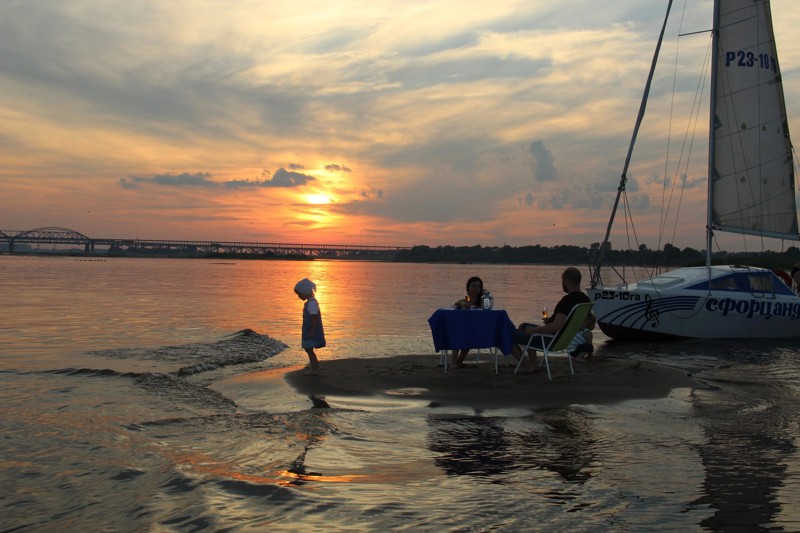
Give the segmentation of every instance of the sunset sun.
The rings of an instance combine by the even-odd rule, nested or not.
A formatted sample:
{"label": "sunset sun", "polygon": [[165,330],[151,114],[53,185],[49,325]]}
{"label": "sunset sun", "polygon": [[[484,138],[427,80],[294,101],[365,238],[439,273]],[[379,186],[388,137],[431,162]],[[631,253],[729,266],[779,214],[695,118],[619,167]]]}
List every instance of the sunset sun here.
{"label": "sunset sun", "polygon": [[322,204],[327,204],[331,202],[331,198],[326,195],[322,194],[306,194],[306,199],[309,204],[313,204],[317,205]]}

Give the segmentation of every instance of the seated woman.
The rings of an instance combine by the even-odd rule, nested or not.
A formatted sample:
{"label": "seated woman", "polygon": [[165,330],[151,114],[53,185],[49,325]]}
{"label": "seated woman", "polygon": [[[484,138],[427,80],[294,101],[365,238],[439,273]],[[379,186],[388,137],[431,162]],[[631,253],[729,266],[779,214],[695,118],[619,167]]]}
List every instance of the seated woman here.
{"label": "seated woman", "polygon": [[[482,297],[485,293],[482,281],[480,277],[474,276],[468,279],[466,285],[466,297],[454,303],[454,307],[467,309],[470,308],[482,308]],[[452,350],[451,366],[454,368],[459,368],[463,366],[463,362],[469,351],[468,349],[461,349],[460,351]]]}

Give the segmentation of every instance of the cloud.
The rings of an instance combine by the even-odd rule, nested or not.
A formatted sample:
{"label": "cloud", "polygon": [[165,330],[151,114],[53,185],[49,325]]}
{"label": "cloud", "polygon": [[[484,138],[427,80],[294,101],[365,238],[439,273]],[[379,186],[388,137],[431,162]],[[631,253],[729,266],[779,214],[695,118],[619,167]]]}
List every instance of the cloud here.
{"label": "cloud", "polygon": [[558,179],[558,175],[555,168],[553,156],[540,139],[531,143],[528,148],[528,152],[532,158],[531,164],[534,174],[535,179],[539,181],[550,181]]}
{"label": "cloud", "polygon": [[[553,208],[570,202],[566,198],[559,201],[560,195],[542,190],[546,183],[554,184],[558,175],[554,159],[542,140],[532,141],[525,150],[520,150],[518,145],[502,144],[480,151],[484,138],[476,138],[474,143],[454,144],[453,139],[437,138],[418,146],[409,146],[384,152],[379,149],[373,151],[383,167],[398,165],[397,173],[403,173],[402,179],[392,180],[382,187],[376,185],[361,190],[359,200],[341,202],[335,207],[340,213],[377,216],[390,221],[408,223],[423,221],[450,222],[462,220],[487,221],[497,217],[499,211],[545,202]],[[415,162],[416,174],[410,175],[408,171],[409,162]],[[532,176],[528,169],[535,165],[540,169]],[[538,179],[545,172],[549,179]]]}
{"label": "cloud", "polygon": [[339,212],[351,214],[364,214],[376,216],[388,221],[409,223],[423,221],[447,222],[461,220],[481,221],[491,219],[497,215],[497,205],[507,201],[524,186],[520,170],[508,167],[508,172],[500,172],[482,177],[479,163],[470,173],[459,172],[458,168],[466,163],[461,162],[451,167],[436,169],[420,168],[418,174],[412,178],[406,175],[404,180],[390,183],[388,188],[374,186],[361,191],[359,200],[339,203],[336,208]]}
{"label": "cloud", "polygon": [[[535,194],[529,193],[518,199],[518,204],[541,210],[561,210],[576,209],[597,210],[605,215],[609,213],[616,196],[616,188],[611,188],[605,183],[573,183],[565,184],[561,182],[562,187],[549,189]],[[637,193],[638,187],[636,180],[630,178],[626,186],[628,203],[632,207],[645,209],[650,205],[649,195],[644,193]]]}
{"label": "cloud", "polygon": [[[681,174],[678,179],[678,186],[688,190],[699,188],[708,186],[706,176],[702,176],[691,178],[685,174]],[[646,184],[651,185],[655,185],[666,188],[672,188],[674,180],[672,176],[668,176],[666,180],[660,175],[652,174],[645,181]]]}
{"label": "cloud", "polygon": [[343,165],[335,164],[328,164],[324,167],[327,171],[332,172],[345,172],[349,173],[353,171],[348,167]]}
{"label": "cloud", "polygon": [[[366,8],[360,3],[290,3],[90,0],[24,2],[0,1],[0,166],[8,195],[19,199],[2,214],[10,220],[36,212],[52,213],[39,191],[47,189],[62,205],[107,204],[129,195],[110,195],[97,176],[119,176],[120,188],[184,192],[213,218],[228,208],[241,220],[263,220],[263,204],[242,208],[246,191],[272,189],[270,205],[269,220],[310,224],[290,192],[307,187],[335,198],[335,204],[323,209],[366,217],[336,219],[339,228],[351,225],[353,240],[369,239],[374,227],[406,239],[436,235],[444,241],[472,238],[477,227],[498,229],[476,234],[488,244],[517,237],[506,222],[519,213],[531,219],[541,209],[601,209],[586,220],[604,219],[615,192],[663,10],[658,2],[607,1],[599,11],[596,0],[564,0],[560,2],[396,2],[376,0]],[[659,172],[666,113],[671,102],[655,87],[632,167],[641,178],[628,181],[627,198],[644,207],[662,191],[643,177]],[[699,31],[708,25],[707,1],[687,7],[686,28]],[[797,79],[799,54],[782,54],[786,89]],[[681,44],[693,62],[702,63],[705,40],[688,39]],[[782,6],[776,25],[793,30],[800,8]],[[263,224],[271,238],[294,238],[294,234]],[[693,177],[683,187],[699,192],[706,181]],[[795,91],[786,95],[788,106],[800,105]],[[230,223],[231,241],[244,226]],[[196,232],[223,230],[198,223]],[[683,171],[692,177],[704,174],[692,166]],[[274,175],[252,170],[261,168],[279,169]],[[317,231],[331,222],[319,216]],[[342,238],[341,230],[320,237]],[[164,211],[164,221],[180,216]],[[170,169],[171,173],[155,174],[152,169]],[[143,211],[130,201],[132,213]]]}
{"label": "cloud", "polygon": [[211,175],[207,173],[199,173],[193,174],[183,173],[176,175],[166,174],[153,176],[152,178],[147,178],[135,176],[131,176],[119,179],[120,185],[124,188],[130,189],[137,188],[140,184],[149,183],[159,185],[181,187],[217,187],[218,184],[207,179]]}
{"label": "cloud", "polygon": [[475,58],[459,58],[437,61],[412,61],[386,74],[389,82],[401,84],[404,89],[415,89],[442,83],[460,83],[500,79],[529,78],[536,75],[541,70],[551,66],[550,61],[535,60],[517,57],[497,57],[488,56]]}
{"label": "cloud", "polygon": [[190,174],[186,173],[175,175],[167,174],[154,176],[150,178],[131,176],[119,180],[121,187],[128,189],[136,188],[143,184],[152,184],[165,186],[182,187],[222,188],[231,189],[278,188],[294,188],[303,186],[316,179],[313,177],[305,174],[289,171],[281,168],[270,178],[250,180],[248,179],[232,180],[217,182],[209,180],[211,174],[207,173]]}
{"label": "cloud", "polygon": [[[591,186],[600,193],[612,193],[616,194],[619,186],[619,178],[615,176],[615,179],[596,183]],[[626,181],[625,188],[627,192],[635,192],[639,190],[639,183],[636,177],[630,174],[629,174]],[[645,180],[645,184],[651,183],[649,178]]]}
{"label": "cloud", "polygon": [[305,185],[310,182],[315,180],[314,177],[304,174],[292,171],[288,171],[283,168],[279,168],[272,177],[271,179],[252,182],[253,186],[266,187],[282,187],[293,188]]}
{"label": "cloud", "polygon": [[528,192],[525,196],[524,199],[520,199],[520,200],[521,205],[524,201],[524,204],[528,206],[532,206],[534,201],[534,197],[532,193]]}
{"label": "cloud", "polygon": [[368,190],[363,190],[360,192],[360,196],[365,199],[373,198],[374,199],[378,199],[382,198],[383,194],[383,190],[373,187]]}

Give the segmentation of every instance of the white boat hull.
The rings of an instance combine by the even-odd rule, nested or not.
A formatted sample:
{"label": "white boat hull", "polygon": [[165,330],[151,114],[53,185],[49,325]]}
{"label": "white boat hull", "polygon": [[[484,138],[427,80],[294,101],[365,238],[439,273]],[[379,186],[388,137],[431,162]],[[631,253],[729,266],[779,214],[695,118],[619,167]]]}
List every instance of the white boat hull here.
{"label": "white boat hull", "polygon": [[[600,330],[611,338],[626,340],[663,340],[683,338],[710,339],[753,338],[800,338],[800,298],[767,269],[720,269],[717,273],[731,278],[735,275],[745,277],[755,274],[774,284],[777,289],[745,292],[734,289],[720,290],[708,290],[708,281],[698,281],[699,277],[709,272],[706,268],[683,269],[624,288],[594,288],[588,290]],[[664,280],[673,280],[671,286]],[[705,282],[705,289],[699,288]]]}

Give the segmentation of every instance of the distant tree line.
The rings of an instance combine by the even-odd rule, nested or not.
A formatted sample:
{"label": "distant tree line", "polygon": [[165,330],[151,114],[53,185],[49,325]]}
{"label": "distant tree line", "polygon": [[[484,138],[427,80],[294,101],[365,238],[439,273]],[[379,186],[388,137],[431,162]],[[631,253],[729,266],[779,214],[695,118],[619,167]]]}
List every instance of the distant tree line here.
{"label": "distant tree line", "polygon": [[[449,245],[434,247],[421,245],[399,251],[393,261],[398,262],[431,263],[543,264],[585,265],[599,253],[600,243],[593,243],[589,248],[570,245],[547,246],[535,245],[517,247],[507,246],[455,246]],[[705,264],[705,251],[688,247],[681,249],[668,243],[660,250],[653,250],[643,244],[638,249],[614,250],[609,243],[603,254],[605,262],[615,265],[673,268]],[[41,249],[20,243],[17,247],[17,253],[73,255],[78,256],[93,255],[108,256],[167,257],[189,257],[213,259],[276,259],[311,260],[315,258],[300,254],[285,254],[191,253],[172,250],[143,250],[136,252],[124,252],[87,254],[81,249]],[[790,270],[792,266],[800,262],[800,248],[791,245],[786,251],[738,252],[716,252],[711,255],[714,264],[737,264]],[[317,257],[321,259],[333,259],[382,260],[367,253],[354,253]],[[3,248],[0,242],[0,252],[6,252]]]}
{"label": "distant tree line", "polygon": [[[569,245],[562,245],[551,247],[536,245],[516,247],[508,246],[441,246],[437,247],[423,246],[414,246],[410,250],[398,252],[395,262],[418,262],[517,264],[585,264],[600,251],[600,243],[593,243],[589,248]],[[607,262],[618,265],[660,266],[670,268],[705,264],[705,250],[699,250],[688,247],[682,249],[667,243],[662,250],[653,250],[644,245],[634,250],[614,250],[609,243],[603,254]],[[762,252],[712,252],[712,261],[716,264],[738,264],[771,268],[777,267],[787,269],[800,261],[800,248],[792,246],[783,252],[766,251]]]}

